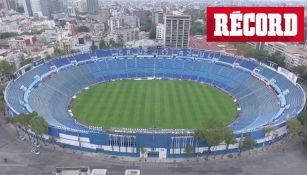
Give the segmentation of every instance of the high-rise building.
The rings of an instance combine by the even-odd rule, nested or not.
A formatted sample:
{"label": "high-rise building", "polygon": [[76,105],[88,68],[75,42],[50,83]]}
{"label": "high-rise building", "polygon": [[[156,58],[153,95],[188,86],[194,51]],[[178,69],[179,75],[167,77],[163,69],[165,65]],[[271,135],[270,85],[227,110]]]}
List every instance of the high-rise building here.
{"label": "high-rise building", "polygon": [[148,16],[152,15],[150,14],[152,13],[148,10],[144,10],[140,9],[141,10],[135,10],[133,11],[133,15],[135,15],[139,17],[140,21],[140,23],[141,25],[146,24],[147,20],[148,20]]}
{"label": "high-rise building", "polygon": [[98,10],[99,6],[98,4],[98,0],[87,0],[87,12],[91,15],[98,15]]}
{"label": "high-rise building", "polygon": [[160,25],[159,23],[156,27],[156,39],[162,41],[164,40],[164,29],[165,29],[164,25],[160,23]]}
{"label": "high-rise building", "polygon": [[76,12],[74,7],[70,6],[69,5],[66,9],[67,16],[70,17],[76,17]]}
{"label": "high-rise building", "polygon": [[23,0],[23,3],[24,13],[29,16],[33,16],[33,13],[31,5],[31,0]]}
{"label": "high-rise building", "polygon": [[152,20],[155,24],[156,25],[165,23],[164,22],[164,15],[163,10],[158,10],[154,11],[152,16],[153,18],[153,20]]}
{"label": "high-rise building", "polygon": [[87,4],[86,0],[79,0],[81,1],[76,1],[75,4],[76,7],[78,12],[83,13],[85,13],[87,10]]}
{"label": "high-rise building", "polygon": [[9,10],[14,9],[15,9],[15,5],[16,5],[14,0],[0,0],[0,9],[3,8],[5,13],[7,14]]}
{"label": "high-rise building", "polygon": [[50,14],[55,14],[64,12],[63,1],[61,0],[40,0],[41,8],[43,17],[44,16],[50,17],[52,15]]}
{"label": "high-rise building", "polygon": [[49,5],[50,2],[51,4],[51,1],[47,0],[40,0],[41,9],[42,13],[43,16],[50,17],[51,13],[51,9]]}
{"label": "high-rise building", "polygon": [[52,14],[61,13],[65,11],[64,7],[63,0],[48,0],[48,3],[51,15]]}
{"label": "high-rise building", "polygon": [[110,9],[108,8],[101,8],[100,12],[101,22],[104,23],[108,22],[109,19],[111,14],[110,13]]}
{"label": "high-rise building", "polygon": [[42,15],[41,3],[40,0],[30,0],[31,7],[32,9],[33,15],[39,16],[43,16]]}
{"label": "high-rise building", "polygon": [[187,48],[188,46],[190,32],[190,28],[191,16],[189,15],[185,15],[173,12],[174,13],[165,15],[164,22],[164,28],[165,26],[164,33],[164,46],[167,47],[183,48]]}

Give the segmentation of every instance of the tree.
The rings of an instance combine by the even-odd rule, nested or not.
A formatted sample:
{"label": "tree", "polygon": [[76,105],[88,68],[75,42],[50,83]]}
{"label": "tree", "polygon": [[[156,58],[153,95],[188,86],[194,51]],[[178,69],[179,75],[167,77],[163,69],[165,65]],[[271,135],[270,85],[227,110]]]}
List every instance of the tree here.
{"label": "tree", "polygon": [[207,153],[206,155],[206,159],[208,159],[209,155],[210,154],[212,150],[211,149],[212,147],[217,145],[221,143],[223,140],[223,136],[222,132],[220,132],[219,128],[213,128],[211,129],[205,129],[203,133],[204,138],[206,143],[207,143],[208,147]]}
{"label": "tree", "polygon": [[45,57],[46,60],[50,60],[52,58],[51,55],[47,54]]}
{"label": "tree", "polygon": [[[35,133],[36,136],[40,136],[42,139],[43,141],[42,135],[46,133],[48,130],[48,123],[44,120],[45,119],[37,115],[36,115],[32,117],[30,121],[31,130]],[[37,141],[38,143],[38,140]]]}
{"label": "tree", "polygon": [[198,145],[199,147],[199,142],[203,140],[204,140],[203,137],[202,130],[198,129],[194,131],[194,136],[193,136],[196,141],[196,145],[195,152],[199,151],[197,149]]}
{"label": "tree", "polygon": [[144,153],[145,155],[146,151],[144,147],[141,147],[140,150],[141,153],[143,158],[144,158]]}
{"label": "tree", "polygon": [[116,42],[112,39],[110,39],[109,44],[111,47],[116,48],[120,48],[124,46],[124,45],[123,41]]}
{"label": "tree", "polygon": [[272,54],[268,56],[268,60],[273,62],[277,64],[279,66],[284,67],[285,65],[285,57],[281,52],[277,51],[278,52],[275,52]]}
{"label": "tree", "polygon": [[11,65],[8,61],[4,60],[0,61],[0,72],[6,76],[8,78],[10,78],[13,74],[15,70],[13,65]]}
{"label": "tree", "polygon": [[79,26],[78,28],[78,32],[89,32],[90,30],[90,28],[86,26]]}
{"label": "tree", "polygon": [[191,34],[194,35],[204,35],[205,33],[205,27],[203,23],[198,21],[193,22],[193,26],[192,24],[190,31],[191,29]]}
{"label": "tree", "polygon": [[22,60],[20,64],[21,67],[27,65],[27,64],[31,64],[33,61],[33,59],[31,58],[27,58],[29,59],[22,59]]}
{"label": "tree", "polygon": [[152,24],[151,28],[149,32],[149,39],[156,39],[156,25]]}
{"label": "tree", "polygon": [[99,49],[103,49],[108,48],[110,47],[105,43],[106,42],[102,39],[99,44]]}
{"label": "tree", "polygon": [[249,150],[253,149],[256,143],[253,138],[249,135],[245,137],[243,142],[242,147],[243,148],[247,150]]}
{"label": "tree", "polygon": [[55,47],[54,51],[54,55],[53,53],[54,57],[58,57],[66,54],[64,50],[62,50],[57,47]]}
{"label": "tree", "polygon": [[234,134],[232,130],[228,128],[225,128],[224,131],[224,139],[226,146],[226,150],[230,149],[229,148],[229,145],[237,143],[237,141]]}
{"label": "tree", "polygon": [[18,122],[17,122],[16,118],[11,117],[7,116],[6,119],[6,123],[10,123],[11,124],[15,127],[17,135],[19,136],[20,134],[19,135],[18,125],[17,127]]}
{"label": "tree", "polygon": [[17,33],[11,32],[3,32],[5,33],[0,33],[0,39],[4,39],[9,38],[16,36],[17,36]]}
{"label": "tree", "polygon": [[189,144],[187,144],[185,148],[184,152],[188,154],[192,154],[193,152],[193,147]]}
{"label": "tree", "polygon": [[307,125],[307,113],[306,111],[303,115],[298,118],[298,119],[301,123],[303,125]]}
{"label": "tree", "polygon": [[288,136],[289,136],[288,138],[294,137],[295,136],[301,131],[302,127],[301,123],[296,119],[291,119],[289,120],[288,120],[286,124],[287,128]]}
{"label": "tree", "polygon": [[219,144],[223,141],[224,137],[223,132],[223,125],[220,121],[215,118],[208,118],[204,123],[204,128],[205,128],[202,133],[203,134],[203,138],[206,143],[207,143],[208,147],[206,159],[208,159],[209,155],[211,152],[211,148]]}
{"label": "tree", "polygon": [[152,20],[150,16],[148,16],[148,17],[144,24],[140,24],[143,26],[140,27],[140,31],[150,32],[151,29],[153,25]]}
{"label": "tree", "polygon": [[17,116],[16,117],[17,123],[22,127],[23,127],[28,136],[29,140],[31,140],[31,138],[28,132],[28,129],[30,129],[30,121],[32,116],[31,115],[29,116],[23,113],[21,113]]}
{"label": "tree", "polygon": [[0,109],[3,113],[4,116],[5,114],[5,102],[2,100],[0,100]]}
{"label": "tree", "polygon": [[48,143],[53,144],[53,149],[55,149],[54,143],[55,144],[56,143],[56,139],[55,138],[50,136],[47,140]]}
{"label": "tree", "polygon": [[47,140],[49,144],[50,143],[53,144],[53,143],[57,143],[56,142],[55,138],[50,136]]}
{"label": "tree", "polygon": [[97,50],[98,48],[95,44],[93,40],[92,43],[92,44],[90,48],[92,50]]}

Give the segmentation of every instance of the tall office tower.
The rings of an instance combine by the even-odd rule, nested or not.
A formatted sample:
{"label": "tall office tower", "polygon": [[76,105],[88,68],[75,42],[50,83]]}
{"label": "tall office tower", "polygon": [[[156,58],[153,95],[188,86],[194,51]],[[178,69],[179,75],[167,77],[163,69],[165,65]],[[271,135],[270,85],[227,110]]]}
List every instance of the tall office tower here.
{"label": "tall office tower", "polygon": [[49,3],[48,3],[51,15],[52,14],[61,13],[65,11],[64,4],[63,5],[63,0],[48,0]]}
{"label": "tall office tower", "polygon": [[0,9],[3,8],[5,13],[7,14],[9,10],[14,9],[15,9],[15,5],[16,5],[14,0],[0,0],[0,7],[1,5]]}
{"label": "tall office tower", "polygon": [[33,16],[33,13],[31,5],[31,0],[23,0],[23,3],[24,13],[29,16]]}
{"label": "tall office tower", "polygon": [[44,16],[50,17],[52,15],[50,14],[55,14],[64,12],[63,1],[61,0],[40,0],[40,4],[43,17]]}
{"label": "tall office tower", "polygon": [[30,2],[33,14],[34,16],[34,14],[38,16],[42,16],[42,13],[41,4],[40,0],[30,0]]}
{"label": "tall office tower", "polygon": [[51,13],[51,9],[49,4],[50,4],[49,0],[40,0],[41,9],[42,13],[43,16],[50,17]]}
{"label": "tall office tower", "polygon": [[167,47],[183,48],[187,48],[188,46],[189,41],[190,29],[191,16],[189,15],[185,15],[173,12],[170,14],[165,15],[164,22],[165,29],[164,32],[165,32],[164,37],[164,46]]}
{"label": "tall office tower", "polygon": [[111,15],[110,10],[109,8],[105,7],[104,7],[100,9],[100,14],[101,22],[104,23],[108,22],[109,19]]}
{"label": "tall office tower", "polygon": [[98,9],[99,7],[98,0],[87,0],[87,12],[91,15],[98,15]]}
{"label": "tall office tower", "polygon": [[152,21],[156,24],[154,25],[163,24],[164,20],[164,15],[163,10],[155,10],[153,13],[152,17],[153,17]]}

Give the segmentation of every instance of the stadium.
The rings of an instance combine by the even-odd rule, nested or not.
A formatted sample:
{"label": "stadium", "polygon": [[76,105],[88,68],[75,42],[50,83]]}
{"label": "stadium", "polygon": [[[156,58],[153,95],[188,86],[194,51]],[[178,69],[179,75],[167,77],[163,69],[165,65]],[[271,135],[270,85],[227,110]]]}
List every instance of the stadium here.
{"label": "stadium", "polygon": [[[286,135],[286,121],[299,116],[304,109],[306,97],[294,74],[282,68],[275,69],[257,61],[212,51],[170,48],[127,48],[123,49],[111,49],[94,51],[65,56],[48,61],[40,60],[35,62],[33,66],[21,69],[16,74],[16,78],[7,85],[5,92],[5,99],[11,116],[35,111],[49,123],[49,131],[44,137],[54,137],[58,143],[74,149],[91,152],[123,156],[170,158],[201,156],[208,149],[206,143],[196,141],[193,136],[193,130],[201,128],[204,118],[216,117],[226,126],[232,129],[238,140],[246,135],[251,135],[256,141],[256,146],[261,147],[272,144]],[[214,154],[237,152],[239,145],[235,144],[226,149],[226,145],[222,143],[214,148]],[[275,134],[266,133],[265,128],[274,126],[278,128]],[[195,150],[189,154],[184,151],[188,144]]]}

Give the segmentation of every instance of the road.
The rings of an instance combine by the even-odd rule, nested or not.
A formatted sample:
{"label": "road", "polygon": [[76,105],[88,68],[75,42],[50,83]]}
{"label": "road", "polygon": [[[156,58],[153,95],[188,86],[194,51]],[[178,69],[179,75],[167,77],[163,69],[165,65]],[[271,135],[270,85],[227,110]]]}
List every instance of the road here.
{"label": "road", "polygon": [[[292,140],[286,144],[276,144],[268,149],[254,151],[251,155],[247,154],[234,158],[218,158],[207,161],[203,160],[198,161],[192,161],[168,162],[151,162],[125,161],[114,158],[101,155],[92,155],[78,153],[74,153],[69,150],[53,150],[53,146],[43,147],[40,155],[35,155],[30,153],[31,147],[30,143],[25,141],[20,141],[16,139],[16,131],[12,126],[6,125],[2,116],[0,116],[0,175],[48,175],[55,174],[55,166],[89,166],[95,168],[104,168],[108,170],[107,175],[123,175],[126,169],[141,169],[141,175],[230,175],[280,175],[284,174],[299,175],[307,175],[307,150],[303,148],[299,139]],[[4,162],[4,158],[7,158],[8,162]]]}

